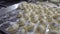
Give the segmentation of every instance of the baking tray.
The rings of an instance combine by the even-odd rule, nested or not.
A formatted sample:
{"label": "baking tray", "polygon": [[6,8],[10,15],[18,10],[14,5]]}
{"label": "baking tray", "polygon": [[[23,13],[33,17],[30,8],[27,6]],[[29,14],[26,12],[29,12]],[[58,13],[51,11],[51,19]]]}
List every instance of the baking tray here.
{"label": "baking tray", "polygon": [[[15,15],[10,17],[12,17],[14,18],[14,21],[13,22],[14,22],[19,19],[16,19],[16,14],[21,11],[20,10],[18,10],[18,7],[21,4],[21,2],[16,4],[15,4],[6,8],[0,9],[0,19],[4,18],[3,20],[5,19],[5,16],[4,15],[7,15],[8,16],[8,18],[6,19],[7,20],[7,22],[5,20],[3,24],[0,24],[0,30],[6,33],[6,34],[11,34],[5,30],[7,27],[9,27],[11,24],[10,23],[11,20],[8,20],[8,19],[10,16],[8,16],[8,14],[10,14],[12,11],[13,13],[15,12]],[[48,28],[48,24],[46,30],[47,31]],[[16,19],[16,20],[15,20]],[[46,34],[47,34],[47,33]]]}

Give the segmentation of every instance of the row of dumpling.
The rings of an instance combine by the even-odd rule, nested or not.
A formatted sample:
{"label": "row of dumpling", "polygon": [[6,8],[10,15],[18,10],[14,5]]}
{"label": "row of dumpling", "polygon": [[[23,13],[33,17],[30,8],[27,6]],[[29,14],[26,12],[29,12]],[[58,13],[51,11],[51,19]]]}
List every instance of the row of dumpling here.
{"label": "row of dumpling", "polygon": [[60,18],[59,20],[60,16],[60,13],[58,9],[54,8],[46,7],[41,6],[43,5],[37,4],[39,5],[32,3],[22,2],[20,6],[19,5],[20,10],[23,10],[21,11],[20,11],[18,15],[17,16],[17,17],[20,21],[16,24],[14,24],[8,28],[6,29],[10,32],[13,33],[26,34],[30,34],[27,32],[32,32],[34,34],[46,34],[46,29],[47,25],[49,25],[48,28],[49,29],[48,33],[51,34],[58,34],[60,29],[59,30]]}

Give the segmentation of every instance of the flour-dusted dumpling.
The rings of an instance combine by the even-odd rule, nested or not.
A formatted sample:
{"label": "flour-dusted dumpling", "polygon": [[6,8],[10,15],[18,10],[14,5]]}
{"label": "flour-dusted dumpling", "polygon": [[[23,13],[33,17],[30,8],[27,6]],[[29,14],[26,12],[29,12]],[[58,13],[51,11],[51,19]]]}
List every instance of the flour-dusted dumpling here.
{"label": "flour-dusted dumpling", "polygon": [[17,33],[18,27],[19,29],[19,24],[13,24],[13,25],[7,28],[6,30],[11,33],[14,34],[16,31]]}
{"label": "flour-dusted dumpling", "polygon": [[26,24],[22,21],[20,21],[19,24],[20,27],[25,25]]}
{"label": "flour-dusted dumpling", "polygon": [[33,14],[31,14],[30,17],[30,21],[33,23],[37,23],[36,18],[35,19]]}
{"label": "flour-dusted dumpling", "polygon": [[41,25],[37,27],[35,31],[36,34],[45,34],[45,27],[42,25]]}
{"label": "flour-dusted dumpling", "polygon": [[54,31],[49,31],[49,33],[47,34],[58,34],[58,32]]}
{"label": "flour-dusted dumpling", "polygon": [[53,16],[53,18],[56,22],[60,24],[60,15],[57,15]]}
{"label": "flour-dusted dumpling", "polygon": [[55,23],[51,23],[50,26],[51,31],[52,30],[59,31],[59,24]]}
{"label": "flour-dusted dumpling", "polygon": [[35,26],[30,26],[32,25],[28,26],[24,26],[24,29],[28,32],[32,32],[34,27]]}
{"label": "flour-dusted dumpling", "polygon": [[27,31],[22,27],[21,26],[15,34],[27,34]]}
{"label": "flour-dusted dumpling", "polygon": [[23,25],[23,28],[28,32],[32,32],[34,29],[34,24],[31,22],[26,22],[24,27]]}

